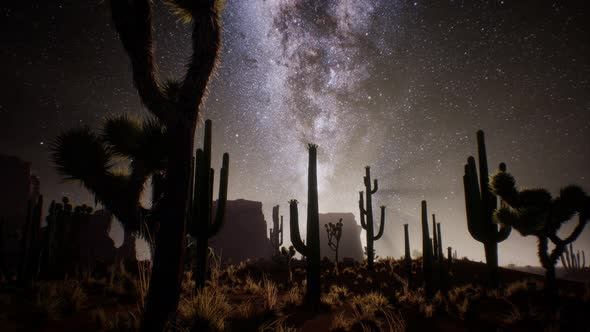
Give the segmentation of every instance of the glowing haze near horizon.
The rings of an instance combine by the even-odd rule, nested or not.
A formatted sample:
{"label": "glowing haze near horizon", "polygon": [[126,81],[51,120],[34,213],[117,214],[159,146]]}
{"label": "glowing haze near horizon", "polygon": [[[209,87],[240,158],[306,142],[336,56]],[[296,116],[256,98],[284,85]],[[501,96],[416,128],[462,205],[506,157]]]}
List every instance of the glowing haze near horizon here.
{"label": "glowing haze near horizon", "polygon": [[[431,7],[425,2],[378,0],[352,1],[229,0],[224,13],[224,49],[217,75],[211,83],[204,116],[213,120],[214,168],[219,169],[222,152],[230,152],[230,199],[243,198],[262,201],[266,218],[269,223],[271,206],[278,204],[288,221],[287,200],[299,199],[300,225],[305,229],[307,181],[307,142],[319,144],[318,160],[320,212],[354,212],[358,219],[358,191],[362,189],[364,166],[369,165],[380,186],[373,209],[377,212],[379,205],[387,205],[385,236],[377,244],[378,256],[401,256],[403,248],[403,224],[409,223],[413,249],[420,249],[420,200],[428,200],[430,214],[435,213],[442,226],[443,245],[455,248],[459,255],[483,261],[483,247],[467,233],[462,183],[463,167],[467,157],[476,153],[475,131],[485,130],[491,171],[503,160],[522,187],[546,187],[555,194],[561,186],[575,182],[590,191],[588,142],[590,137],[590,67],[588,27],[583,24],[584,11],[544,1],[533,15],[527,6],[493,2],[464,4],[457,0]],[[57,91],[51,97],[58,111],[44,123],[50,128],[36,135],[36,143],[49,141],[61,130],[83,123],[98,127],[101,117],[111,112],[126,111],[140,115],[140,103],[131,85],[128,61],[108,24],[108,11],[100,9],[98,47],[89,54],[88,63],[109,64],[90,71],[95,83],[74,77],[74,89],[93,90],[92,96],[103,105],[94,105],[91,97],[64,101],[76,93]],[[183,61],[188,55],[188,29],[167,14],[163,5],[156,6],[156,51],[162,74],[179,76],[183,71]],[[515,232],[499,247],[500,264],[537,265],[535,238],[522,238]],[[64,192],[86,200],[89,196],[76,186],[54,185],[58,177],[41,169],[43,187],[57,196]],[[46,144],[33,148],[24,143],[25,157],[48,169]],[[589,251],[590,231],[586,230],[575,246]],[[65,63],[61,71],[74,70]]]}

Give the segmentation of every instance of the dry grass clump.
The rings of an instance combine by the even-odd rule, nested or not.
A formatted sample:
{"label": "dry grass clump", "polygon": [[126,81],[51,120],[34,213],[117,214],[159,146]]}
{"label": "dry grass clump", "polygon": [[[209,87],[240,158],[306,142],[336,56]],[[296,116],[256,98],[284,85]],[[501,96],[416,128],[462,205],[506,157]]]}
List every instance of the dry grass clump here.
{"label": "dry grass clump", "polygon": [[285,296],[285,301],[287,305],[298,305],[302,303],[303,297],[304,292],[303,287],[295,283],[288,291]]}
{"label": "dry grass clump", "polygon": [[345,331],[349,330],[374,331],[404,331],[405,324],[401,316],[381,293],[372,292],[363,296],[359,295],[353,296],[350,301],[352,312],[340,312],[334,318],[330,327],[330,331]]}
{"label": "dry grass clump", "polygon": [[34,301],[36,317],[42,321],[54,320],[59,318],[64,314],[71,314],[81,311],[86,306],[87,296],[82,287],[80,281],[76,280],[70,280],[66,279],[61,281],[41,282],[36,287],[36,296]]}
{"label": "dry grass clump", "polygon": [[350,296],[350,292],[346,286],[330,285],[330,291],[326,294],[321,295],[321,302],[333,308],[342,306],[347,300]]}
{"label": "dry grass clump", "polygon": [[464,319],[467,312],[472,301],[479,299],[482,293],[482,289],[471,284],[468,284],[463,286],[454,288],[449,291],[447,296],[448,300],[448,310],[457,314],[459,318]]}
{"label": "dry grass clump", "polygon": [[179,303],[177,320],[176,324],[178,329],[184,329],[202,331],[224,331],[227,326],[227,322],[232,308],[223,293],[217,289],[210,287],[206,287],[193,293],[187,297],[183,297]]}
{"label": "dry grass clump", "polygon": [[285,322],[285,318],[283,316],[283,318],[268,322],[263,324],[258,328],[258,332],[294,332],[299,331],[295,328],[287,326]]}
{"label": "dry grass clump", "polygon": [[261,289],[263,297],[264,303],[264,309],[268,311],[273,311],[277,308],[278,300],[278,290],[276,285],[273,281],[269,279],[264,275],[263,277]]}
{"label": "dry grass clump", "polygon": [[140,321],[139,316],[134,314],[130,312],[115,312],[108,315],[102,308],[96,310],[92,312],[92,316],[98,327],[101,331],[105,331],[109,332],[113,331],[137,331],[140,326]]}

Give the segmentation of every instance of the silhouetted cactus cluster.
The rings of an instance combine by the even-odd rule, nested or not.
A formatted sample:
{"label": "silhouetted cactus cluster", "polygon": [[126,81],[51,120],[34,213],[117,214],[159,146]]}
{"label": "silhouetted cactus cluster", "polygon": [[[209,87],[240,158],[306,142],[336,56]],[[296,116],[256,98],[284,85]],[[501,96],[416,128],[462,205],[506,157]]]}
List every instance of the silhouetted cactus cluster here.
{"label": "silhouetted cactus cluster", "polygon": [[190,199],[192,203],[188,221],[188,230],[190,235],[196,239],[196,260],[195,269],[193,273],[197,287],[203,287],[207,278],[208,263],[207,265],[208,241],[209,238],[216,235],[221,230],[225,217],[225,209],[227,201],[228,176],[229,166],[229,154],[224,152],[223,156],[222,167],[220,173],[220,179],[218,197],[216,208],[216,212],[213,216],[213,199],[214,171],[211,167],[211,159],[212,125],[211,120],[206,120],[203,149],[196,149],[193,175],[191,179],[191,188],[194,188]]}
{"label": "silhouetted cactus cluster", "polygon": [[312,308],[318,308],[320,301],[320,291],[321,293],[320,278],[321,274],[320,267],[320,245],[319,222],[319,211],[317,181],[317,145],[309,143],[308,148],[309,154],[308,177],[307,228],[306,245],[303,241],[300,235],[298,220],[297,200],[292,199],[289,203],[290,209],[290,233],[291,241],[295,249],[305,257],[307,262],[307,286],[305,298],[307,305]]}
{"label": "silhouetted cactus cluster", "polygon": [[[481,130],[477,132],[477,136],[479,167],[479,180],[474,157],[470,156],[465,167],[465,173],[463,178],[468,229],[472,237],[484,245],[487,266],[489,273],[490,286],[493,288],[499,287],[497,244],[507,239],[511,231],[511,227],[506,224],[501,225],[500,230],[492,218],[497,207],[497,198],[489,188],[488,166],[484,134]],[[505,169],[506,165],[502,163],[499,167]]]}
{"label": "silhouetted cactus cluster", "polygon": [[80,244],[80,231],[82,226],[88,223],[89,218],[93,212],[93,208],[84,204],[77,206],[73,206],[68,197],[63,197],[61,203],[53,201],[49,207],[49,213],[46,218],[47,226],[44,228],[43,235],[40,269],[44,277],[54,278],[63,276],[74,271],[79,260]]}
{"label": "silhouetted cactus cluster", "polygon": [[[577,250],[577,253],[574,252],[573,245],[572,243],[569,243],[569,250],[567,245],[562,255],[560,256],[563,267],[568,271],[578,271],[582,270],[586,268],[586,264],[585,253],[584,251]],[[580,255],[581,252],[581,257]]]}
{"label": "silhouetted cactus cluster", "polygon": [[283,244],[283,215],[280,216],[280,224],[279,221],[279,205],[273,206],[272,213],[273,227],[269,231],[269,237],[272,248],[275,255],[279,254],[279,249]]}
{"label": "silhouetted cactus cluster", "polygon": [[366,245],[365,252],[367,256],[367,268],[371,271],[373,270],[375,254],[374,245],[374,241],[379,240],[382,236],[384,231],[385,213],[385,206],[381,206],[381,214],[379,230],[375,236],[372,202],[372,195],[378,191],[378,180],[375,178],[372,185],[371,182],[370,166],[365,166],[366,173],[363,179],[365,188],[366,206],[363,196],[363,191],[359,191],[359,205],[361,226],[366,231]]}
{"label": "silhouetted cactus cluster", "polygon": [[[546,189],[535,189],[517,190],[515,178],[502,168],[492,179],[491,185],[496,195],[500,196],[506,205],[496,211],[494,216],[499,223],[515,228],[522,236],[535,235],[538,240],[538,256],[541,264],[546,272],[546,288],[553,296],[557,296],[557,290],[555,274],[555,265],[564,252],[567,245],[575,241],[582,232],[590,217],[590,198],[580,187],[571,185],[561,189],[559,196],[553,198]],[[577,213],[578,215],[578,223],[570,234],[563,239],[557,234],[562,225],[572,218]],[[553,250],[549,251],[549,240],[554,244]]]}
{"label": "silhouetted cactus cluster", "polygon": [[291,265],[292,260],[296,253],[296,252],[295,248],[291,245],[288,249],[285,246],[281,247],[280,252],[281,257],[286,261],[287,268],[289,273],[289,284],[292,284],[293,280]]}
{"label": "silhouetted cactus cluster", "polygon": [[38,195],[40,196],[30,198],[27,205],[27,210],[25,224],[21,239],[21,243],[19,264],[17,273],[19,282],[24,283],[28,283],[36,279],[38,275],[41,251],[40,239],[41,235],[41,225],[43,205],[43,195]]}

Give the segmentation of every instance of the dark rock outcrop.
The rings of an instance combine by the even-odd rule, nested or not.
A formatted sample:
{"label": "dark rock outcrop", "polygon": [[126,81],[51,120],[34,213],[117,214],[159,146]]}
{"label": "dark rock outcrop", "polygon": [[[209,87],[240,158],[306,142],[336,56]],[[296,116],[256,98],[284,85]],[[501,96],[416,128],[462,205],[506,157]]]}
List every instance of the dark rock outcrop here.
{"label": "dark rock outcrop", "polygon": [[363,261],[363,251],[360,238],[362,229],[362,227],[356,223],[355,217],[353,213],[320,213],[321,251],[321,257],[327,257],[332,261],[334,258],[334,251],[331,250],[328,245],[328,237],[324,226],[330,222],[337,223],[341,217],[343,224],[339,250],[339,255],[342,259],[349,258],[358,261]]}
{"label": "dark rock outcrop", "polygon": [[[269,240],[267,236],[267,226],[262,209],[262,202],[239,199],[237,200],[228,200],[226,208],[225,223],[220,232],[209,240],[209,244],[214,250],[217,255],[221,255],[222,260],[225,262],[237,263],[247,259],[270,258],[272,254],[272,248]],[[213,210],[215,211],[216,201]]]}

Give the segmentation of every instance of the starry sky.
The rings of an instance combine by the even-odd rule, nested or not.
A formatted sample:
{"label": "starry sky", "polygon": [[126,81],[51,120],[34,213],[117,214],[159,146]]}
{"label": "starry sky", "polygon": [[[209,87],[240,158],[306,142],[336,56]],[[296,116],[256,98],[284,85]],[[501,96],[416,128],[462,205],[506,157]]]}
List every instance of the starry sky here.
{"label": "starry sky", "polygon": [[[307,142],[318,143],[319,212],[358,212],[358,196],[366,164],[380,183],[375,205],[387,204],[385,237],[377,243],[378,256],[401,256],[403,248],[403,223],[409,223],[413,246],[419,246],[420,201],[424,198],[442,226],[443,242],[458,250],[458,255],[483,260],[483,247],[467,233],[462,180],[465,158],[476,153],[475,131],[485,130],[490,168],[503,160],[522,187],[544,187],[556,194],[561,187],[575,182],[590,192],[590,44],[589,5],[584,1],[421,1],[373,0],[328,1],[306,0],[229,0],[223,13],[224,43],[220,66],[211,84],[203,115],[213,120],[214,166],[219,168],[223,151],[231,153],[229,199],[243,198],[262,201],[268,221],[272,205],[279,204],[286,215],[288,199],[298,198],[303,229],[307,183]],[[34,172],[40,176],[44,195],[53,200],[67,193],[79,202],[93,202],[89,194],[76,183],[61,183],[49,160],[50,143],[61,131],[84,124],[98,129],[105,115],[124,112],[139,116],[147,115],[131,82],[129,63],[111,23],[108,1],[59,1],[41,2],[24,0],[2,6],[0,28],[0,153],[15,155],[32,162]],[[181,76],[190,51],[189,28],[177,20],[160,1],[155,1],[156,56],[162,77]],[[523,238],[515,232],[500,247],[500,264],[537,265],[535,238]],[[590,252],[590,230],[586,230],[575,246]]]}

